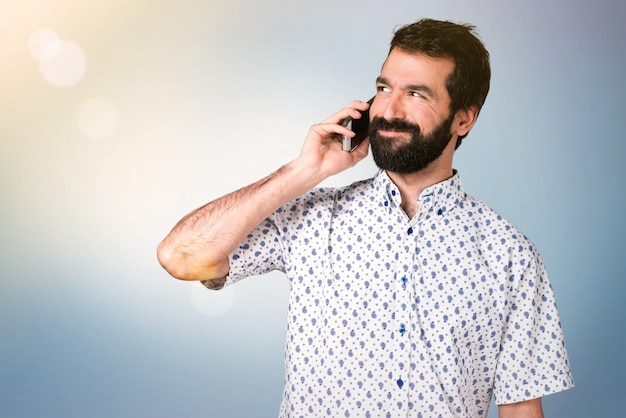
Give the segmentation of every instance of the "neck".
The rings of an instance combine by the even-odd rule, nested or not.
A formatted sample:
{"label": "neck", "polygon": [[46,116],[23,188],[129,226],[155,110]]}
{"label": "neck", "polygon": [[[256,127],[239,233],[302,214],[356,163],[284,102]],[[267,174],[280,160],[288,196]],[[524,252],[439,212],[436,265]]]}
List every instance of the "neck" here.
{"label": "neck", "polygon": [[401,207],[410,218],[413,218],[417,213],[419,209],[418,199],[423,190],[433,185],[448,179],[453,175],[452,168],[444,170],[438,170],[435,172],[427,172],[427,170],[423,170],[419,172],[406,174],[387,172],[389,177],[399,189],[402,199]]}
{"label": "neck", "polygon": [[456,140],[456,136],[454,136],[440,156],[423,169],[412,173],[398,173],[387,171],[389,177],[399,189],[401,195],[402,201],[401,207],[411,220],[418,212],[419,208],[418,199],[423,190],[429,187],[452,177],[453,173],[453,157],[455,149]]}

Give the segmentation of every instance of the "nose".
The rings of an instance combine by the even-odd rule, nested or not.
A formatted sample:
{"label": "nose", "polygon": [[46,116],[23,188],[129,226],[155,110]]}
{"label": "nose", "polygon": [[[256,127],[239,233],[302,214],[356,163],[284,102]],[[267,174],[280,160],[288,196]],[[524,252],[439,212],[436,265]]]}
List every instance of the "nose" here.
{"label": "nose", "polygon": [[401,119],[405,119],[406,115],[403,104],[402,97],[394,94],[391,94],[384,100],[383,107],[384,105],[383,116],[386,120]]}

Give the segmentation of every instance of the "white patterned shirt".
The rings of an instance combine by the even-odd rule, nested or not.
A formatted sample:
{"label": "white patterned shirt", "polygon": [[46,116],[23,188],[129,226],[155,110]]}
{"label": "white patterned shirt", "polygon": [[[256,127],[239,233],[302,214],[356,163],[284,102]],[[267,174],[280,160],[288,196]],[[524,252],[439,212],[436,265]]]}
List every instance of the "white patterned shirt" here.
{"label": "white patterned shirt", "polygon": [[553,293],[540,256],[528,238],[482,202],[466,195],[456,172],[452,178],[423,190],[418,200],[420,212],[411,220],[401,208],[400,191],[382,170],[375,177],[344,188],[316,188],[282,207],[252,231],[230,258],[230,272],[225,284],[233,283],[244,277],[279,270],[285,272],[291,284],[286,332],[285,387],[279,417],[486,417],[492,393],[499,404],[532,399],[570,388],[573,382]]}

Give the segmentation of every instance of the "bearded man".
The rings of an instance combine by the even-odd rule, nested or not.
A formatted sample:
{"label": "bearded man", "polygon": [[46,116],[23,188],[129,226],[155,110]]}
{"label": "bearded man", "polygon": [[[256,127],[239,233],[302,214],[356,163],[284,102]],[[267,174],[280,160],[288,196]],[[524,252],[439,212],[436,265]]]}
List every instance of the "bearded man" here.
{"label": "bearded man", "polygon": [[[541,257],[530,240],[488,206],[465,193],[458,172],[453,169],[453,154],[475,123],[488,92],[490,80],[489,54],[470,25],[425,19],[397,29],[376,84],[376,93],[371,105],[357,100],[308,131],[300,156],[262,180],[201,207],[183,218],[159,245],[158,259],[170,274],[182,280],[201,280],[208,288],[217,289],[246,277],[276,270],[284,271],[291,285],[286,336],[285,386],[279,417],[349,416],[372,417],[485,417],[493,394],[501,417],[542,417],[541,397],[573,387],[573,383],[555,300]],[[369,147],[380,170],[374,177],[342,188],[316,188],[322,180],[351,167],[366,157]],[[342,150],[341,137],[355,135],[341,123],[349,117],[358,119],[368,109],[370,118],[369,137],[350,153]]]}

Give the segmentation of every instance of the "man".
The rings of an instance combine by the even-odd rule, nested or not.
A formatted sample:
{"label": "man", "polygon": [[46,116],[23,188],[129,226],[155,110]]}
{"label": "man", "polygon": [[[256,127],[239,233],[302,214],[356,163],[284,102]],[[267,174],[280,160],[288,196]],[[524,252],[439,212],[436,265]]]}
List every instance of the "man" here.
{"label": "man", "polygon": [[[454,151],[472,128],[489,90],[490,70],[488,53],[469,26],[442,21],[422,20],[397,30],[376,84],[377,92],[370,109],[369,137],[354,152],[341,151],[340,137],[354,134],[341,124],[348,117],[358,118],[369,105],[358,100],[310,130],[299,157],[262,180],[197,209],[181,220],[159,246],[159,262],[177,279],[202,280],[207,287],[216,289],[248,276],[280,269],[291,281],[286,342],[286,379],[280,417],[345,416],[486,417],[491,395],[495,395],[501,417],[543,417],[540,397],[572,387],[573,383],[552,291],[542,261],[531,242],[516,228],[479,201],[465,194],[452,164]],[[380,172],[373,178],[340,189],[313,189],[323,180],[360,162],[367,154],[369,145]]]}

